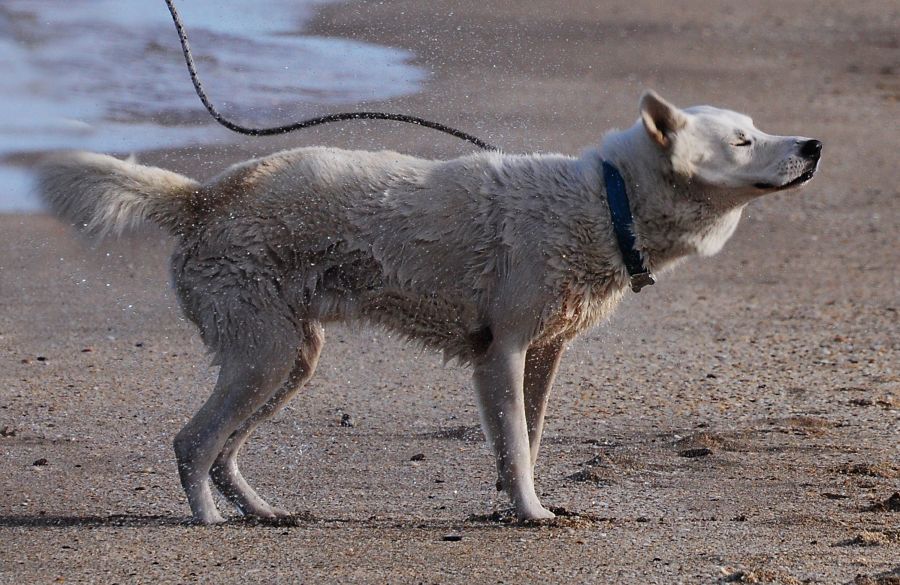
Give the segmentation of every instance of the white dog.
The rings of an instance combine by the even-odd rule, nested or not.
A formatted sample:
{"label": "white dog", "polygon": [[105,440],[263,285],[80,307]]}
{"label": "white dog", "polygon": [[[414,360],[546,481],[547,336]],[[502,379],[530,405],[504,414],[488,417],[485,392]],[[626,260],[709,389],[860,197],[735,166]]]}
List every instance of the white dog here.
{"label": "white dog", "polygon": [[549,392],[566,342],[608,316],[626,291],[653,283],[653,276],[688,254],[714,255],[734,232],[743,207],[756,197],[802,184],[815,174],[822,146],[816,139],[763,134],[745,115],[706,106],[680,110],[650,91],[640,100],[641,119],[631,129],[613,133],[580,156],[479,153],[448,161],[425,160],[391,152],[354,152],[328,148],[301,148],[238,164],[206,183],[99,154],[77,153],[57,156],[40,169],[40,191],[58,213],[91,232],[119,231],[147,219],[168,229],[178,240],[171,267],[179,302],[222,368],[213,394],[174,440],[180,475],[196,522],[221,523],[209,481],[244,515],[275,519],[285,513],[268,505],[242,478],[235,455],[259,423],[277,412],[313,374],[323,342],[323,323],[356,319],[384,327],[472,366],[483,430],[496,456],[499,479],[521,521],[550,518],[534,491],[533,474]]}

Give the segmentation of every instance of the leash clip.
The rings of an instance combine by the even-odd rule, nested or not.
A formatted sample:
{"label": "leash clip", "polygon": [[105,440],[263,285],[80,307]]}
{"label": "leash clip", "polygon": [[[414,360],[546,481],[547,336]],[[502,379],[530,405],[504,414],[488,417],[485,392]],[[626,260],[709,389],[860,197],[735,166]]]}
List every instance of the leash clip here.
{"label": "leash clip", "polygon": [[638,293],[645,287],[656,283],[656,278],[650,271],[646,271],[644,272],[636,273],[631,275],[630,282],[631,288],[633,292]]}

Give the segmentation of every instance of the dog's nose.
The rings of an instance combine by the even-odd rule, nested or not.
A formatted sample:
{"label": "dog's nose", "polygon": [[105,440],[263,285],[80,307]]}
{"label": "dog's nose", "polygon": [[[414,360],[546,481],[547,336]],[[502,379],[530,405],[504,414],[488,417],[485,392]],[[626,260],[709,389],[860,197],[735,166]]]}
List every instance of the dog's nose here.
{"label": "dog's nose", "polygon": [[803,143],[800,150],[801,156],[812,159],[817,159],[820,157],[823,144],[820,140],[811,139]]}

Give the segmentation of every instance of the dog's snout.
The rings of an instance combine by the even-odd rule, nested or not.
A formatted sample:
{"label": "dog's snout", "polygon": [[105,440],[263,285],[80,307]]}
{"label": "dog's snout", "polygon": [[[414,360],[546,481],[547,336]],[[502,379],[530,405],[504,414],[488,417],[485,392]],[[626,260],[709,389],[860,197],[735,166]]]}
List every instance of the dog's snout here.
{"label": "dog's snout", "polygon": [[801,156],[816,160],[820,157],[823,144],[818,140],[813,139],[805,141],[801,146],[800,151]]}

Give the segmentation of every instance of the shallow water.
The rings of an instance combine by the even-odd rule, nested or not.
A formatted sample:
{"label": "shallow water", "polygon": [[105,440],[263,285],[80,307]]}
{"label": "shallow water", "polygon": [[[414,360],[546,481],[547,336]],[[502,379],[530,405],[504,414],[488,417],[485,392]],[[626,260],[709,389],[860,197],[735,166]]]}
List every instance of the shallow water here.
{"label": "shallow water", "polygon": [[[41,208],[29,187],[29,174],[22,164],[32,154],[65,147],[124,154],[147,149],[232,141],[240,138],[212,122],[194,93],[168,11],[162,0],[3,0],[0,11],[0,105],[0,211],[36,211]],[[348,40],[299,35],[316,5],[329,0],[261,0],[243,3],[224,3],[211,0],[182,0],[178,6],[184,20],[204,85],[213,102],[228,117],[247,124],[278,125],[341,107],[356,109],[368,101],[382,100],[416,92],[426,73],[409,63],[412,56],[408,51]]]}

